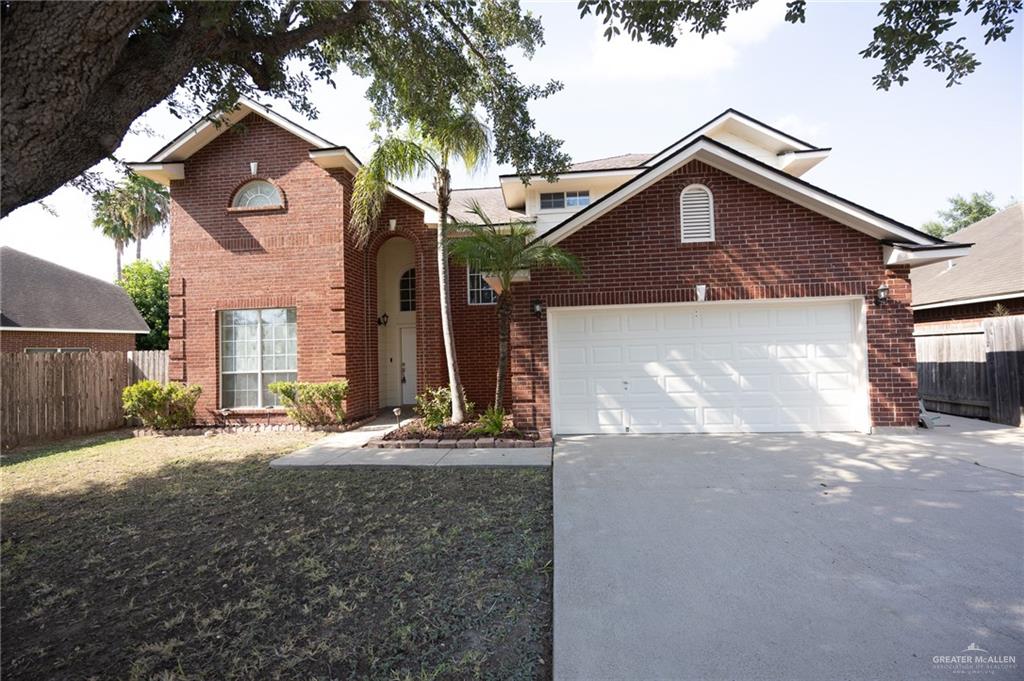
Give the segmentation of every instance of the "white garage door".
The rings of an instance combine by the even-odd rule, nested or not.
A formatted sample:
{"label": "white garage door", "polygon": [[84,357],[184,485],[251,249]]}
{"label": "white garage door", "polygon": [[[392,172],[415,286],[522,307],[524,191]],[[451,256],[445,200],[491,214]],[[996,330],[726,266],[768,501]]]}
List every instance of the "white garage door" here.
{"label": "white garage door", "polygon": [[832,431],[866,430],[868,426],[865,368],[860,300],[843,299],[820,302],[722,303],[550,309],[551,377],[553,428],[556,434],[610,433]]}

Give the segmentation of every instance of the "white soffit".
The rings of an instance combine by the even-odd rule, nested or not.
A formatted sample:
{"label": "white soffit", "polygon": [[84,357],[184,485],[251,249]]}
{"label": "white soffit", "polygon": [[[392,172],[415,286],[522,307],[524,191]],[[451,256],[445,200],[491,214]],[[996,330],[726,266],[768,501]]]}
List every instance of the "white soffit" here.
{"label": "white soffit", "polygon": [[185,176],[184,164],[179,162],[173,162],[171,163],[129,163],[128,166],[137,174],[169,187],[171,180],[183,180]]}
{"label": "white soffit", "polygon": [[905,265],[911,268],[962,257],[969,255],[971,244],[966,244],[959,247],[952,247],[937,249],[913,250],[902,248],[896,245],[883,245],[883,263],[888,266]]}

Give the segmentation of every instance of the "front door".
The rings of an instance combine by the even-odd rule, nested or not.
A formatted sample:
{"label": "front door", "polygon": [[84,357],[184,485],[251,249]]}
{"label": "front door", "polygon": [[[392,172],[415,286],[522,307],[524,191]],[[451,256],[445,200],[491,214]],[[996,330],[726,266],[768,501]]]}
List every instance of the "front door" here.
{"label": "front door", "polygon": [[400,331],[400,372],[402,404],[414,404],[417,392],[416,377],[417,373],[416,358],[416,327],[402,327]]}

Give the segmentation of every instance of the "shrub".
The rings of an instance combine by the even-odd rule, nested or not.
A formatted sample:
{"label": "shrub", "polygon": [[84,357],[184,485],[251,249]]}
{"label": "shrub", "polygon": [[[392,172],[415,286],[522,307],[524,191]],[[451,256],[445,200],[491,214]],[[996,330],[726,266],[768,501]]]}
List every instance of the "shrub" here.
{"label": "shrub", "polygon": [[[423,420],[425,425],[431,429],[435,429],[449,421],[452,415],[452,407],[451,392],[449,387],[445,386],[436,388],[428,389],[416,396],[416,406],[414,410]],[[466,413],[472,413],[474,404],[466,402]]]}
{"label": "shrub", "polygon": [[146,427],[161,429],[170,429],[181,428],[191,425],[194,419],[195,405],[201,393],[201,387],[197,385],[190,386],[174,382],[165,384],[152,380],[143,380],[125,388],[122,394],[123,409],[126,416],[139,418]]}
{"label": "shrub", "polygon": [[470,435],[484,435],[495,437],[500,435],[507,430],[517,432],[512,428],[505,429],[506,414],[504,410],[499,407],[491,406],[479,417],[478,422],[470,431]]}
{"label": "shrub", "polygon": [[268,390],[279,397],[289,417],[297,423],[307,426],[321,426],[341,423],[345,417],[344,401],[348,391],[348,382],[344,380],[319,383],[291,382],[280,381],[267,385]]}

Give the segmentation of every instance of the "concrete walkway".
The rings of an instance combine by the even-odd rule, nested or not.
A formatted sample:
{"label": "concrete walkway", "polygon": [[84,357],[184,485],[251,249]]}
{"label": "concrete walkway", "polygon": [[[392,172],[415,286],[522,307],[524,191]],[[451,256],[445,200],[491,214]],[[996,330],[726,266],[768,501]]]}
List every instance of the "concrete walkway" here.
{"label": "concrete walkway", "polygon": [[[431,467],[436,466],[471,466],[492,467],[515,466],[550,466],[552,455],[551,448],[526,448],[504,449],[495,448],[439,449],[364,448],[365,444],[371,439],[378,438],[397,427],[394,416],[386,412],[373,421],[355,430],[328,435],[310,446],[274,460],[269,464],[275,468],[298,467],[393,466]],[[409,419],[402,418],[403,424]]]}
{"label": "concrete walkway", "polygon": [[984,670],[985,679],[1024,679],[1024,430],[943,415],[937,430],[895,435],[822,434],[596,436],[560,438],[554,455],[554,681],[722,679],[956,679],[970,672],[934,662],[937,656],[958,656],[975,644],[994,656],[1016,656],[1016,666],[998,665]]}

